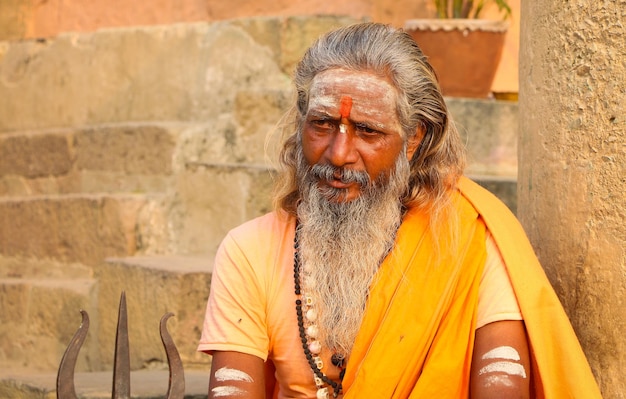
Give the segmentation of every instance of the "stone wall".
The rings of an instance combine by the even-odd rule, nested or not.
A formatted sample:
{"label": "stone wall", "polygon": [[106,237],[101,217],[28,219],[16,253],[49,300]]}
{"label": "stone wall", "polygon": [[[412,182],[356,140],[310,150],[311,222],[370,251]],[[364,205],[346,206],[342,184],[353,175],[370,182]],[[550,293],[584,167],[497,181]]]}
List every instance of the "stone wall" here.
{"label": "stone wall", "polygon": [[[92,32],[99,29],[117,27],[149,26],[199,22],[211,22],[250,17],[270,17],[342,15],[358,19],[365,18],[402,27],[406,19],[417,18],[430,18],[436,14],[432,0],[340,0],[323,2],[306,0],[234,0],[230,1],[216,0],[141,0],[130,1],[114,0],[93,0],[86,2],[79,0],[49,0],[41,2],[30,0],[5,0],[0,3],[0,40],[10,40],[54,37],[61,33],[74,32]],[[509,0],[513,13],[500,66],[493,85],[494,92],[518,92],[518,54],[519,42],[520,0]],[[488,18],[500,18],[497,8],[486,6],[484,15]]]}
{"label": "stone wall", "polygon": [[556,0],[537,0],[523,3],[521,63],[520,127],[519,216],[575,328],[606,399],[626,399],[626,384],[624,378],[626,367],[626,246],[626,57],[626,1],[599,2],[591,0],[564,2]]}
{"label": "stone wall", "polygon": [[171,323],[185,366],[206,363],[209,358],[195,352],[209,285],[212,255],[227,230],[270,209],[271,180],[264,141],[287,107],[291,90],[288,71],[313,39],[330,28],[356,21],[341,17],[298,18],[248,18],[234,21],[102,30],[89,33],[62,34],[52,39],[4,43],[4,52],[0,60],[0,98],[9,100],[0,102],[0,304],[0,368],[54,370],[71,335],[78,326],[80,307],[89,311],[93,326],[79,365],[79,370],[110,369],[117,304],[121,290],[126,291],[129,308],[131,332],[142,344],[131,355],[134,370],[164,357],[156,330],[160,312],[173,311],[177,317]]}
{"label": "stone wall", "polygon": [[[0,66],[0,98],[9,100],[0,102],[0,305],[0,368],[54,371],[80,319],[78,309],[87,309],[93,325],[78,365],[78,370],[110,370],[117,306],[121,290],[127,293],[131,342],[142,342],[131,354],[132,368],[138,369],[165,362],[156,327],[162,313],[175,312],[171,330],[186,367],[205,367],[209,357],[195,353],[208,290],[213,253],[228,229],[271,209],[272,161],[276,154],[276,126],[291,100],[290,71],[310,42],[325,30],[357,21],[346,17],[269,17],[202,23],[108,29],[91,32],[62,34],[50,39],[4,42]],[[471,152],[470,175],[514,193],[516,169],[517,103],[480,100],[448,99],[450,108]],[[515,209],[515,195],[506,195],[509,205]]]}

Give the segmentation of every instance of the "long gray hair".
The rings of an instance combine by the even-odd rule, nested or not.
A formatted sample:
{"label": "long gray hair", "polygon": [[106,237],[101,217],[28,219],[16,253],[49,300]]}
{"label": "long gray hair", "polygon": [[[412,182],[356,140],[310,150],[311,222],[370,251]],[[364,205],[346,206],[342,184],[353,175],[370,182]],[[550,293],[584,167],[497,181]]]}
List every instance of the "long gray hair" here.
{"label": "long gray hair", "polygon": [[281,152],[280,161],[281,173],[276,189],[275,206],[295,215],[297,203],[300,199],[296,174],[298,154],[301,149],[301,134],[308,107],[310,86],[315,76],[321,72],[335,68],[342,68],[359,71],[369,71],[390,79],[397,89],[398,94],[397,113],[406,140],[416,135],[418,128],[423,129],[424,137],[410,161],[410,176],[409,185],[401,200],[406,208],[417,206],[428,208],[434,218],[449,204],[449,190],[454,187],[465,166],[465,155],[458,133],[451,121],[433,69],[416,43],[406,32],[380,23],[361,23],[337,29],[319,38],[307,51],[295,69],[294,81],[297,97],[296,102],[289,114],[288,135]]}

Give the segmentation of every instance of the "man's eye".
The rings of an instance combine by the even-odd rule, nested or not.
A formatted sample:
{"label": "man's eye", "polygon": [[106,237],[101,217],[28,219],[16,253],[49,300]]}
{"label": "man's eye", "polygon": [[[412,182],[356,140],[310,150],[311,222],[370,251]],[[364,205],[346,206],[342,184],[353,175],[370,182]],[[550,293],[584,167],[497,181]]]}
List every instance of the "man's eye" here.
{"label": "man's eye", "polygon": [[334,121],[327,119],[317,119],[310,121],[310,123],[317,128],[322,129],[331,129],[335,128],[336,123]]}
{"label": "man's eye", "polygon": [[379,134],[381,133],[377,130],[372,128],[364,124],[358,123],[356,124],[355,125],[355,129],[357,133],[370,136],[374,136]]}

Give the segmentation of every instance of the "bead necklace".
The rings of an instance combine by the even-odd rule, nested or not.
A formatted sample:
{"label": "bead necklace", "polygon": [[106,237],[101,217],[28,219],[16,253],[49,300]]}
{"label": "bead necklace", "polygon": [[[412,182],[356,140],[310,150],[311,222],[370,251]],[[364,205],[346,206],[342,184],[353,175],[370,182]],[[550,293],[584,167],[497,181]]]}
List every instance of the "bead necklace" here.
{"label": "bead necklace", "polygon": [[[299,297],[296,300],[296,311],[300,337],[305,355],[313,373],[314,380],[317,388],[317,399],[325,399],[329,398],[329,391],[325,384],[329,385],[333,390],[333,397],[337,398],[341,392],[342,388],[342,384],[332,380],[325,375],[321,370],[324,365],[320,356],[321,350],[321,343],[316,339],[318,331],[317,326],[313,324],[317,317],[316,310],[312,307],[314,302],[312,297],[302,293],[301,284],[298,233],[298,229],[296,226],[296,233],[294,239],[294,278],[295,294]],[[337,354],[333,354],[331,358],[332,364],[341,369],[340,376],[342,380],[345,373],[344,363],[346,359],[341,355]],[[306,317],[310,324],[305,330],[304,321]],[[303,305],[305,306],[306,312],[303,311]]]}

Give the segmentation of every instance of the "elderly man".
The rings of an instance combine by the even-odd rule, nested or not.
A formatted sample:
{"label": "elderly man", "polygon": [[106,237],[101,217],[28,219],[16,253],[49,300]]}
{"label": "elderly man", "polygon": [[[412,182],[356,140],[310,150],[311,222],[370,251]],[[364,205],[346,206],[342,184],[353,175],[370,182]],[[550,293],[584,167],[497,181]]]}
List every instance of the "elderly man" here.
{"label": "elderly man", "polygon": [[600,398],[598,390],[570,326],[515,219],[498,200],[462,176],[465,159],[459,137],[449,117],[433,71],[418,47],[407,34],[381,24],[365,23],[336,30],[319,39],[306,53],[294,72],[297,100],[292,112],[292,123],[281,156],[282,169],[276,196],[276,211],[233,229],[223,241],[216,258],[210,296],[199,350],[213,355],[209,392],[210,398],[410,398]]}

